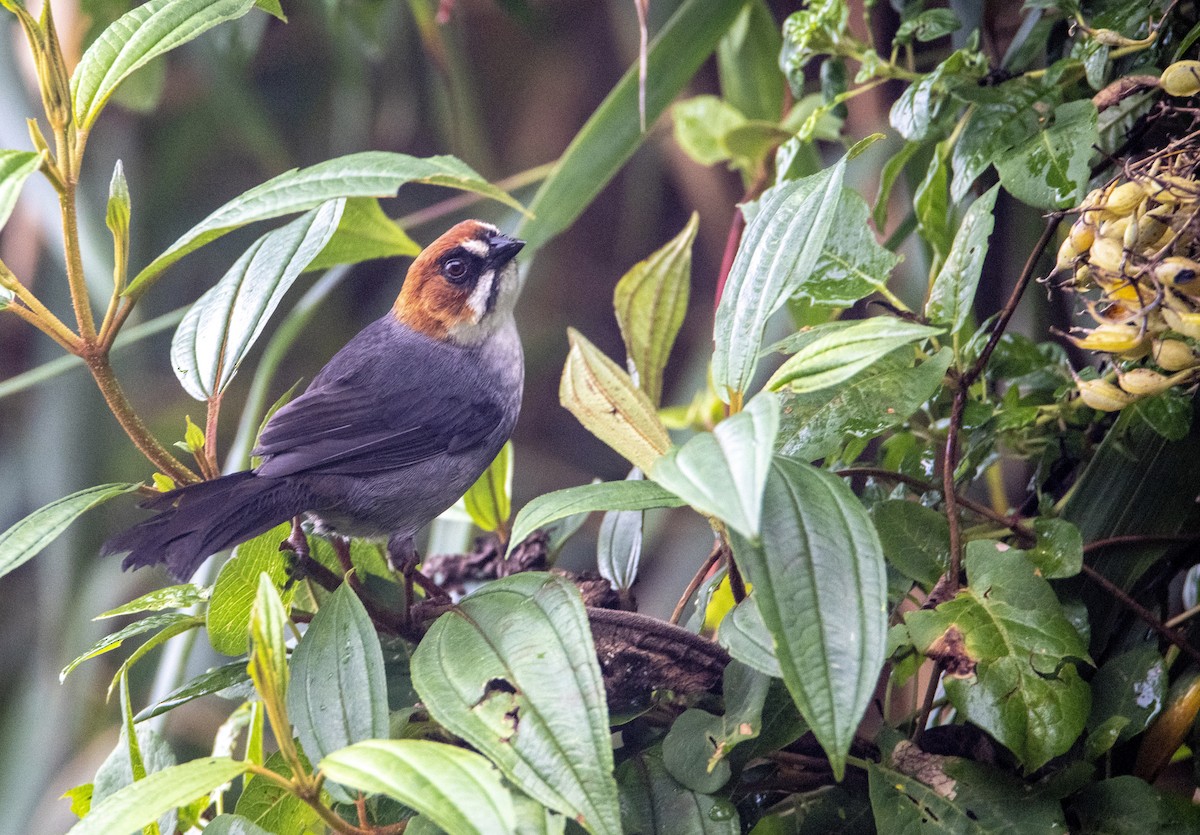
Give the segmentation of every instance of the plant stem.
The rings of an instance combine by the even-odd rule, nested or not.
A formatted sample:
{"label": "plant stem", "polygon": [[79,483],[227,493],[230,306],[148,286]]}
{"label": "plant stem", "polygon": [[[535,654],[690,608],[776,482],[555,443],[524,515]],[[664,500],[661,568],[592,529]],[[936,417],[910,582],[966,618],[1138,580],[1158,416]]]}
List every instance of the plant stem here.
{"label": "plant stem", "polygon": [[112,368],[106,351],[95,350],[84,358],[109,408],[133,443],[162,473],[172,478],[180,485],[195,483],[201,480],[199,476],[175,458],[153,435],[129,402]]}
{"label": "plant stem", "polygon": [[19,316],[45,333],[73,354],[78,354],[81,347],[79,338],[24,285],[20,281],[2,261],[0,261],[0,286],[12,292],[27,307],[24,311],[18,306],[14,305],[9,308]]}
{"label": "plant stem", "polygon": [[256,776],[266,779],[282,787],[311,807],[332,830],[347,835],[370,835],[370,830],[361,829],[346,821],[322,803],[319,798],[321,778],[314,779],[307,776],[287,778],[258,764],[247,763],[248,771]]}
{"label": "plant stem", "polygon": [[60,205],[64,237],[64,251],[68,283],[73,306],[81,338],[88,344],[95,343],[97,333],[84,273],[80,243],[76,202],[77,182],[73,169],[64,172],[66,176],[65,187],[60,196]]}
{"label": "plant stem", "polygon": [[1163,638],[1175,646],[1195,662],[1200,663],[1200,650],[1192,646],[1183,635],[1176,630],[1169,628],[1157,617],[1110,580],[1090,566],[1084,563],[1082,567],[1082,574],[1098,585]]}
{"label": "plant stem", "polygon": [[206,478],[211,479],[218,477],[220,472],[216,451],[217,435],[217,430],[222,399],[222,394],[218,393],[208,398],[205,431],[205,440],[203,458],[201,468]]}
{"label": "plant stem", "polygon": [[671,624],[678,625],[686,604],[702,583],[709,572],[722,556],[724,545],[721,539],[717,537],[712,549],[689,583],[675,607],[669,620]]}

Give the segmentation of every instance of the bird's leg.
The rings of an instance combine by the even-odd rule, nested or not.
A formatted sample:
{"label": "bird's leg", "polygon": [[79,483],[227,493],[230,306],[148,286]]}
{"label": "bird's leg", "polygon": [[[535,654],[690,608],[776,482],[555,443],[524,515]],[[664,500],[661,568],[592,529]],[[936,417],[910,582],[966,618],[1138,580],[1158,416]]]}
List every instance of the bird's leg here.
{"label": "bird's leg", "polygon": [[288,537],[280,543],[279,550],[292,554],[287,571],[292,579],[310,578],[328,590],[334,590],[339,584],[339,579],[320,563],[312,559],[308,539],[302,528],[302,516],[298,515],[293,518],[291,531]]}
{"label": "bird's leg", "polygon": [[351,554],[351,544],[349,538],[335,535],[328,537],[331,543],[342,567],[344,572],[348,573],[354,570],[354,567]]}
{"label": "bird's leg", "polygon": [[413,589],[414,577],[419,561],[419,557],[417,553],[411,536],[394,536],[389,539],[387,549],[387,560],[390,569],[401,576],[403,580],[406,619],[410,615],[414,599]]}

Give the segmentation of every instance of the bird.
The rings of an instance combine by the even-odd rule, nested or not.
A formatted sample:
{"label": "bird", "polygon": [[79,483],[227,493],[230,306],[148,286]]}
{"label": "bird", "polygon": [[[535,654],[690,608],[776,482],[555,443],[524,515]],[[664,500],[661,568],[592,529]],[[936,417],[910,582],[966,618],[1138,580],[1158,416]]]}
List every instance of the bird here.
{"label": "bird", "polygon": [[260,462],[254,468],[172,490],[142,504],[156,514],[107,540],[101,554],[124,554],[123,569],[162,564],[180,582],[191,578],[207,557],[250,539],[286,521],[306,514],[318,535],[386,540],[389,559],[399,563],[414,558],[413,538],[427,523],[457,501],[488,467],[512,433],[520,409],[524,372],[523,353],[513,316],[520,285],[515,257],[525,244],[486,222],[468,219],[453,226],[414,258],[392,308],[353,337],[315,376],[305,391],[273,414],[262,429],[253,452]]}

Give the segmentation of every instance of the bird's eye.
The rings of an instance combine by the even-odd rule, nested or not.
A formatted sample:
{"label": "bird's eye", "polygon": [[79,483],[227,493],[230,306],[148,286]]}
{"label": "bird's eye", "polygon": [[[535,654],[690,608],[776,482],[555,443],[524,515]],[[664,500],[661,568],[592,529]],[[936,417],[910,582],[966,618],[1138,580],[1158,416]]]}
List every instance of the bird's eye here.
{"label": "bird's eye", "polygon": [[443,271],[446,277],[452,281],[460,281],[466,277],[469,268],[463,259],[453,258],[446,261],[443,265]]}

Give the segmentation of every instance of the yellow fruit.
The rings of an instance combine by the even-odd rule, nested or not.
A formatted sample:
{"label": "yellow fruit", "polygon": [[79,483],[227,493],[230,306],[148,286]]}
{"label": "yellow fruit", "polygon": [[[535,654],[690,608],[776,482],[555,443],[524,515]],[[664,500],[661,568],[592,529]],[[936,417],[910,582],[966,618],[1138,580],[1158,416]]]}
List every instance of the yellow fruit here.
{"label": "yellow fruit", "polygon": [[1095,238],[1096,227],[1085,218],[1081,218],[1072,225],[1069,234],[1068,239],[1077,254],[1087,252],[1090,248]]}
{"label": "yellow fruit", "polygon": [[1154,339],[1152,347],[1152,357],[1157,365],[1167,371],[1179,371],[1191,369],[1197,365],[1197,358],[1189,345],[1180,339]]}
{"label": "yellow fruit", "polygon": [[1141,397],[1156,395],[1170,388],[1173,384],[1170,377],[1148,368],[1136,368],[1124,373],[1118,373],[1120,388],[1132,395]]}
{"label": "yellow fruit", "polygon": [[1147,196],[1145,190],[1140,183],[1129,181],[1114,187],[1107,195],[1103,208],[1115,216],[1127,215],[1135,210]]}
{"label": "yellow fruit", "polygon": [[1094,380],[1078,380],[1077,385],[1081,400],[1088,406],[1099,411],[1118,411],[1139,399],[1113,384],[1101,379]]}
{"label": "yellow fruit", "polygon": [[1088,350],[1109,353],[1123,353],[1135,350],[1148,338],[1140,327],[1134,324],[1120,324],[1102,323],[1082,338],[1070,337],[1071,341],[1079,347]]}
{"label": "yellow fruit", "polygon": [[1177,311],[1171,307],[1162,307],[1162,314],[1168,326],[1173,330],[1189,338],[1200,339],[1200,313],[1190,313]]}
{"label": "yellow fruit", "polygon": [[1086,249],[1081,250],[1076,247],[1071,236],[1067,236],[1062,242],[1058,250],[1054,272],[1057,273],[1069,269]]}
{"label": "yellow fruit", "polygon": [[1145,184],[1145,189],[1149,197],[1163,204],[1187,203],[1196,201],[1200,196],[1200,183],[1178,176],[1170,174],[1156,174],[1148,179]]}
{"label": "yellow fruit", "polygon": [[1096,237],[1089,251],[1089,263],[1095,268],[1109,272],[1118,274],[1122,273],[1127,264],[1126,254],[1120,240],[1109,237]]}
{"label": "yellow fruit", "polygon": [[1111,238],[1115,240],[1119,240],[1123,238],[1130,223],[1130,215],[1124,215],[1122,216],[1105,219],[1100,222],[1098,229],[1098,234],[1100,237]]}
{"label": "yellow fruit", "polygon": [[1176,62],[1167,67],[1162,73],[1159,81],[1161,88],[1171,96],[1185,97],[1194,95],[1200,91],[1200,61],[1192,60],[1185,60]]}
{"label": "yellow fruit", "polygon": [[1153,276],[1158,281],[1188,295],[1200,295],[1200,264],[1190,259],[1178,256],[1171,256],[1164,259],[1153,266]]}

